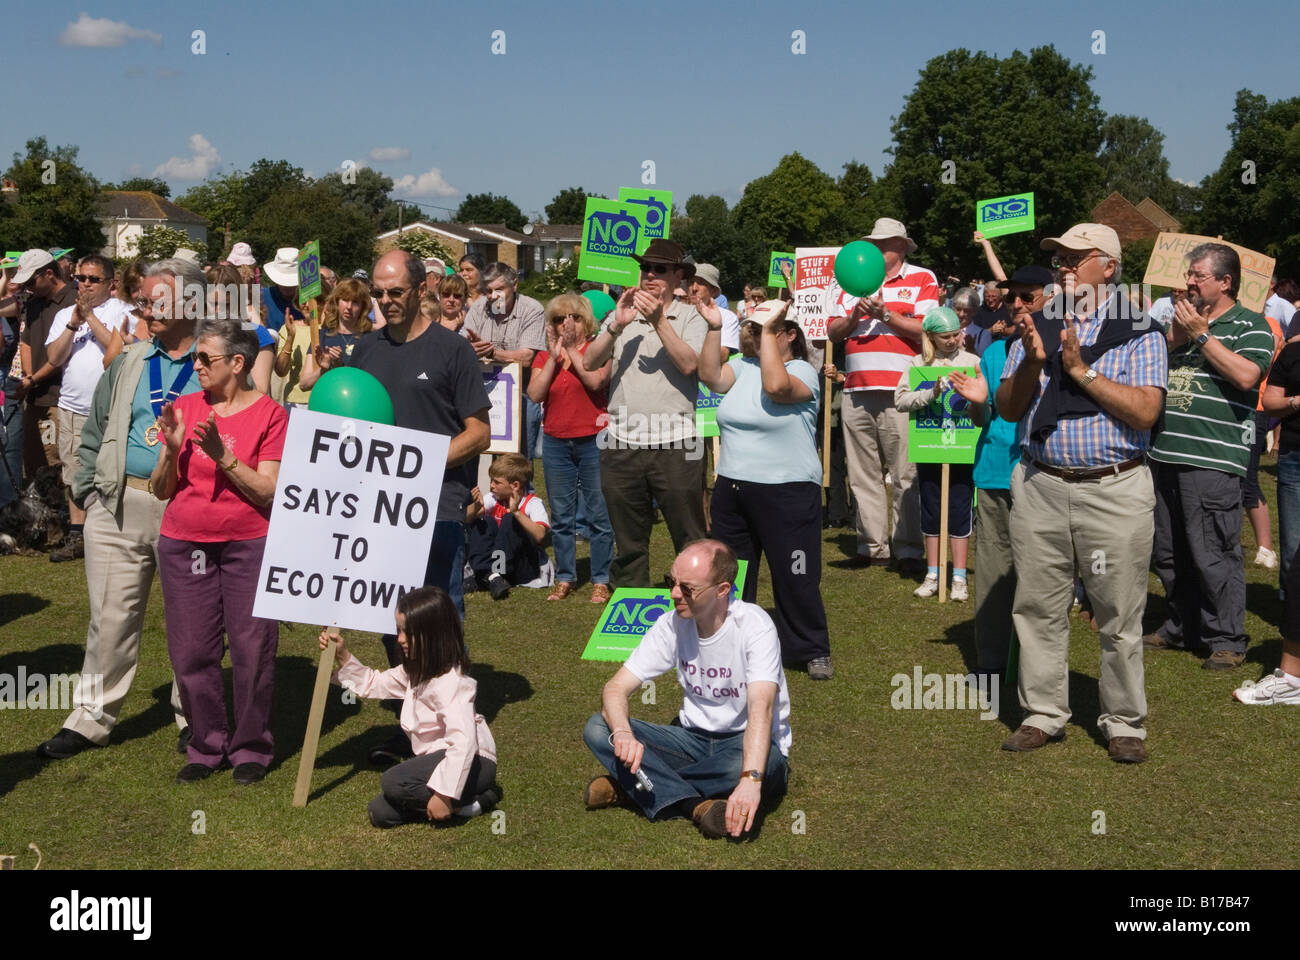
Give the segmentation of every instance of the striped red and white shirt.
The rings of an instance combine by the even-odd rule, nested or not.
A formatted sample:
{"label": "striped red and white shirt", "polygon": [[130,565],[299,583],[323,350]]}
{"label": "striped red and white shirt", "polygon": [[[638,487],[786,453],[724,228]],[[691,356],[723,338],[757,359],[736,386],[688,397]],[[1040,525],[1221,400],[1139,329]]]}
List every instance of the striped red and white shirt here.
{"label": "striped red and white shirt", "polygon": [[[892,392],[919,350],[881,321],[863,316],[845,342],[846,365],[844,389],[849,392],[860,390],[887,390]],[[930,270],[904,263],[898,274],[884,282],[880,291],[886,309],[900,315],[923,318],[927,312],[939,306],[942,293],[935,276]],[[837,316],[848,316],[860,298],[842,294],[839,300]]]}

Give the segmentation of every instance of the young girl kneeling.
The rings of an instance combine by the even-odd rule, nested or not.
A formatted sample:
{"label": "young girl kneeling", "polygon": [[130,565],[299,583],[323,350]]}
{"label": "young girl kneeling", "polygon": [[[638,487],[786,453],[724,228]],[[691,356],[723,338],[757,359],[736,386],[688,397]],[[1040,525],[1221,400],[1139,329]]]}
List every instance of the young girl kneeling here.
{"label": "young girl kneeling", "polygon": [[[469,665],[460,618],[447,591],[429,586],[407,593],[398,601],[396,615],[397,640],[405,662],[382,673],[362,665],[338,640],[334,680],[362,697],[378,699],[401,698],[400,726],[410,739],[414,757],[387,770],[381,777],[382,794],[369,803],[369,818],[375,827],[390,827],[409,822],[440,821],[454,816],[472,816],[494,807],[502,795],[496,784],[496,746],[484,717],[475,713],[476,682],[468,675]],[[329,639],[323,630],[319,642],[324,650]]]}
{"label": "young girl kneeling", "polygon": [[[958,317],[951,309],[939,307],[927,313],[922,325],[922,353],[912,358],[911,366],[975,367],[975,377],[954,376],[951,384],[948,377],[916,390],[909,389],[909,375],[905,370],[895,390],[896,410],[907,413],[925,408],[960,379],[962,397],[970,401],[983,383],[978,374],[979,358],[963,348],[964,334]],[[951,600],[964,602],[968,597],[966,563],[972,523],[972,464],[951,464],[949,476],[949,511],[948,525],[953,561]],[[941,572],[938,565],[942,464],[921,462],[917,467],[921,512],[921,523],[926,545],[927,573],[925,580],[914,592],[916,596],[926,598],[937,595]]]}

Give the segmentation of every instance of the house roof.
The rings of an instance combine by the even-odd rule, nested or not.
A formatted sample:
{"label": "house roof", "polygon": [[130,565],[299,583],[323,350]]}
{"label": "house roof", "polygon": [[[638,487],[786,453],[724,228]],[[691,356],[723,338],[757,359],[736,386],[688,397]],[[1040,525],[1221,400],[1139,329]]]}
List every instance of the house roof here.
{"label": "house roof", "polygon": [[[536,239],[510,229],[503,224],[461,224],[426,221],[418,221],[403,226],[402,230],[421,229],[431,233],[448,236],[466,243],[486,240],[520,245],[536,242]],[[381,240],[393,238],[398,235],[398,230],[394,229],[381,234],[377,239]]]}
{"label": "house roof", "polygon": [[583,231],[583,224],[536,224],[532,239],[543,242],[571,242],[576,243],[581,242]]}
{"label": "house roof", "polygon": [[99,203],[97,214],[100,218],[120,218],[163,221],[173,223],[185,223],[207,226],[207,220],[198,214],[181,207],[154,193],[146,191],[110,191],[105,191]]}
{"label": "house roof", "polygon": [[1148,196],[1135,206],[1144,216],[1163,231],[1168,232],[1177,232],[1181,226],[1180,222]]}

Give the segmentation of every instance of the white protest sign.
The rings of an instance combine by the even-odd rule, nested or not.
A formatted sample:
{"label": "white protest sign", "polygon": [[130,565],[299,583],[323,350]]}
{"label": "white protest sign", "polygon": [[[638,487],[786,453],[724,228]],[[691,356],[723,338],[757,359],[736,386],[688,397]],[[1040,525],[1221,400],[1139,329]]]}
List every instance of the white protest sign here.
{"label": "white protest sign", "polygon": [[834,277],[834,262],[840,247],[797,248],[793,290],[794,316],[809,341],[827,340],[829,320],[844,313],[839,304],[843,291]]}
{"label": "white protest sign", "polygon": [[291,413],[253,613],[267,619],[334,626],[378,633],[392,633],[397,598],[423,585],[450,439],[443,435],[341,417],[298,408]]}

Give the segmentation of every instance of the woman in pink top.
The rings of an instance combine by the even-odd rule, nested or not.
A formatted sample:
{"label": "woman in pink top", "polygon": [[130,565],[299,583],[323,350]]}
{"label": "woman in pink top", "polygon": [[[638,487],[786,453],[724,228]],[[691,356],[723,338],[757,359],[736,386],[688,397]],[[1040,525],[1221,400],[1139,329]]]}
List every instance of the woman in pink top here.
{"label": "woman in pink top", "polygon": [[[391,827],[410,822],[443,821],[453,816],[468,817],[490,810],[502,796],[496,784],[496,747],[485,719],[475,712],[476,681],[468,676],[470,663],[464,642],[460,616],[447,591],[425,586],[400,597],[395,615],[397,639],[404,663],[382,672],[364,666],[348,652],[341,638],[337,644],[335,680],[364,698],[401,698],[400,725],[410,740],[414,757],[387,770],[381,777],[382,793],[369,803],[369,818],[375,827]],[[322,650],[327,646],[328,634],[323,630],[319,639]]]}
{"label": "woman in pink top", "polygon": [[[274,755],[270,723],[278,622],[254,617],[252,611],[288,419],[282,408],[248,381],[259,348],[255,335],[233,320],[213,320],[199,326],[194,363],[202,390],[173,399],[165,394],[166,384],[153,384],[156,401],[167,401],[151,434],[163,441],[150,482],[154,495],[169,502],[163,516],[158,547],[170,655],[184,711],[192,734],[187,751],[189,763],[177,774],[177,783],[193,783],[230,764],[237,784],[250,784],[262,780]],[[229,645],[233,678],[235,729],[228,729],[222,672],[223,628]]]}

